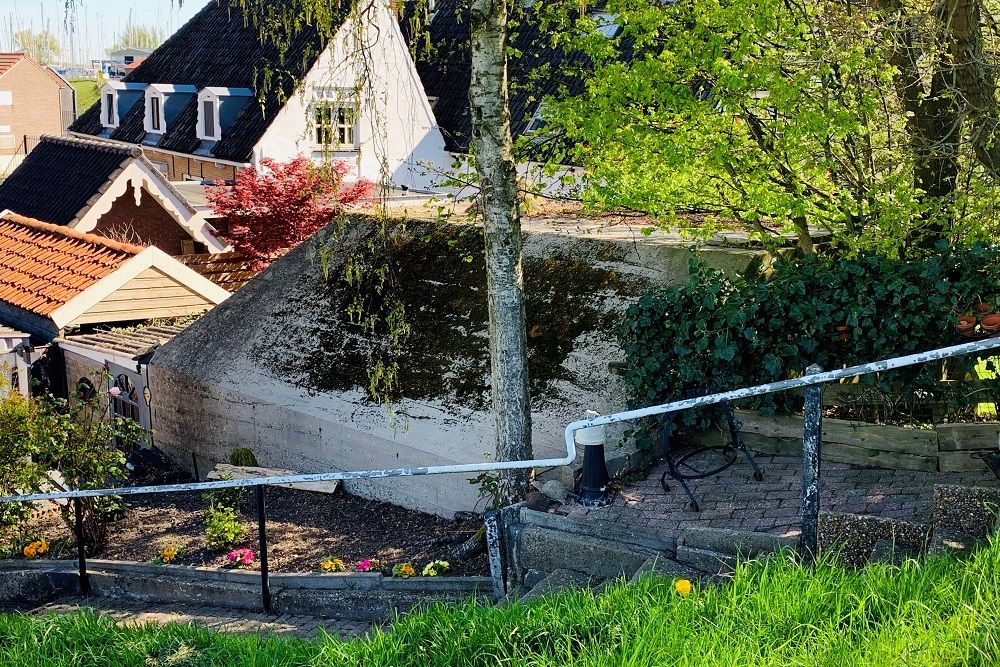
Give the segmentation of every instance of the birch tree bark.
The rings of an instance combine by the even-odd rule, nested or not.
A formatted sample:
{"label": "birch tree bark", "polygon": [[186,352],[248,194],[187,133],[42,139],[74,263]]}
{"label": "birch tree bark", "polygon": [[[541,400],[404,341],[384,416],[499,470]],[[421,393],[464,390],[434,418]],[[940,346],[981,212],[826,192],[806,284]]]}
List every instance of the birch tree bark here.
{"label": "birch tree bark", "polygon": [[[484,225],[489,309],[493,407],[496,426],[496,458],[501,461],[527,459],[532,457],[530,399],[528,377],[522,261],[522,242],[516,172],[511,135],[506,53],[508,8],[506,0],[470,0],[472,67],[470,95],[473,134],[472,139],[480,185],[479,203]],[[508,471],[501,475],[499,501],[508,504],[523,499],[527,489],[528,471]]]}

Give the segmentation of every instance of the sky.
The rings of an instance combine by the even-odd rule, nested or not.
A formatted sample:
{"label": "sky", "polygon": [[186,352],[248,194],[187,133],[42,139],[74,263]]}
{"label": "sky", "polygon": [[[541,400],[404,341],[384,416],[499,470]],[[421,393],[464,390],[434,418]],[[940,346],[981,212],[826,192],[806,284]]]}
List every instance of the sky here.
{"label": "sky", "polygon": [[[25,28],[38,32],[45,27],[57,37],[63,50],[62,64],[69,64],[70,59],[79,64],[89,64],[91,59],[105,57],[105,53],[129,23],[160,26],[166,35],[174,32],[206,4],[209,0],[183,0],[183,6],[178,7],[177,0],[74,0],[77,5],[75,27],[72,37],[66,23],[65,0],[0,0],[0,50],[7,51],[14,50],[12,34]],[[70,44],[75,52],[75,58],[70,58]]]}

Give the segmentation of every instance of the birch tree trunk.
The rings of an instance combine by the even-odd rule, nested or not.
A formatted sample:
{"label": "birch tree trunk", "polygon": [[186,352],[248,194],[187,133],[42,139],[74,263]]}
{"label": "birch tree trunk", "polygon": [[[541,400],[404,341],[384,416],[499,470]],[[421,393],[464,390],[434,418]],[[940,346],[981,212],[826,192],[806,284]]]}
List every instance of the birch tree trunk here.
{"label": "birch tree trunk", "polygon": [[[519,211],[516,170],[511,134],[507,74],[507,0],[470,0],[472,67],[470,95],[473,135],[472,140],[480,183],[480,208],[484,223],[489,310],[493,406],[496,426],[496,457],[498,461],[528,459],[532,457],[530,398],[529,393],[522,263],[522,238]],[[508,471],[501,475],[499,501],[508,504],[523,499],[527,489],[528,471]]]}

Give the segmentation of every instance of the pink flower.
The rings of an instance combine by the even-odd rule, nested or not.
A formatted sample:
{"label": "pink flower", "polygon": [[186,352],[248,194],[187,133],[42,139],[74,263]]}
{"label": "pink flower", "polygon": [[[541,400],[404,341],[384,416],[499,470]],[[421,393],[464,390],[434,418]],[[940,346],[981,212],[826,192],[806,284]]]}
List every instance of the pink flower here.
{"label": "pink flower", "polygon": [[363,560],[358,562],[356,570],[361,573],[370,572],[373,568],[373,564],[371,560]]}
{"label": "pink flower", "polygon": [[122,392],[120,388],[116,386],[117,387],[113,387],[109,390],[109,394],[114,397],[117,398],[121,396]]}
{"label": "pink flower", "polygon": [[242,548],[233,551],[228,554],[227,559],[231,564],[238,566],[249,566],[253,563],[255,556],[254,552],[250,549],[246,548]]}

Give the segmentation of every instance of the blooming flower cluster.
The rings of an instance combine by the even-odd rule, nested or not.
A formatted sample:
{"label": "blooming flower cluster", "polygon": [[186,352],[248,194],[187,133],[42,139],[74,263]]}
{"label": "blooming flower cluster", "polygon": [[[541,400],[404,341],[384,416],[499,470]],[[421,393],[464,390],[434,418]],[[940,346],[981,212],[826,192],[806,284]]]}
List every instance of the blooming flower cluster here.
{"label": "blooming flower cluster", "polygon": [[163,550],[159,559],[162,564],[170,564],[176,557],[180,552],[179,548],[173,546],[169,546]]}
{"label": "blooming flower cluster", "polygon": [[253,564],[255,557],[254,552],[248,548],[241,548],[233,551],[228,554],[227,559],[230,565],[239,568],[248,567]]}
{"label": "blooming flower cluster", "polygon": [[408,578],[414,576],[416,571],[413,565],[409,563],[396,564],[392,569],[392,577]]}
{"label": "blooming flower cluster", "polygon": [[422,575],[426,577],[433,577],[443,575],[450,569],[450,564],[446,561],[440,560],[436,560],[429,563],[423,568]]}
{"label": "blooming flower cluster", "polygon": [[675,582],[674,587],[676,593],[683,597],[690,595],[693,590],[693,586],[692,582],[686,579],[680,579]]}
{"label": "blooming flower cluster", "polygon": [[322,572],[331,573],[337,573],[346,572],[348,569],[346,565],[342,559],[334,557],[330,557],[321,563],[320,568]]}
{"label": "blooming flower cluster", "polygon": [[27,559],[32,560],[42,556],[48,552],[49,548],[48,544],[45,541],[39,540],[31,543],[24,547],[23,554]]}
{"label": "blooming flower cluster", "polygon": [[356,566],[356,572],[363,573],[378,572],[382,570],[382,562],[377,559],[367,559],[358,562]]}

